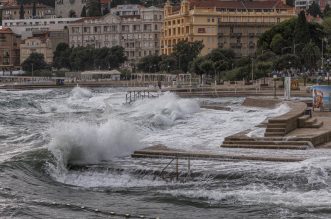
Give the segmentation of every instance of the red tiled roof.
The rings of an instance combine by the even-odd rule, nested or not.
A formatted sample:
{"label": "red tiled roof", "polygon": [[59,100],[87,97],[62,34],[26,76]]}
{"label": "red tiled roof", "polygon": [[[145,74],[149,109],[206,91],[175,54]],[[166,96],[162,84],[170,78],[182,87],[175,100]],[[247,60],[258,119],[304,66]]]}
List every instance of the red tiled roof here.
{"label": "red tiled roof", "polygon": [[284,4],[279,0],[256,1],[250,1],[246,2],[240,1],[229,1],[209,0],[189,0],[191,8],[192,7],[211,8],[215,7],[218,8],[239,9],[270,9],[274,8],[283,9],[288,9],[293,8],[289,6]]}
{"label": "red tiled roof", "polygon": [[4,27],[1,29],[0,28],[0,33],[13,33],[13,32],[10,28]]}
{"label": "red tiled roof", "polygon": [[112,0],[100,0],[100,3],[103,4],[107,4],[112,2]]}
{"label": "red tiled roof", "polygon": [[[12,4],[10,5],[6,5],[2,8],[5,9],[20,9],[21,6],[18,4]],[[40,3],[38,4],[36,4],[36,8],[52,8],[48,6]],[[33,4],[24,4],[24,9],[31,8],[33,8]]]}

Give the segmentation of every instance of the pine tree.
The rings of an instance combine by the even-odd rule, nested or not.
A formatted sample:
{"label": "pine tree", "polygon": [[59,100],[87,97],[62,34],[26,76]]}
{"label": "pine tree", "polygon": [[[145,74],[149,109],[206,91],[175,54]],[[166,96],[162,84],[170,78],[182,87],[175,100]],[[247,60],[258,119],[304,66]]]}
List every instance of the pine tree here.
{"label": "pine tree", "polygon": [[84,5],[81,12],[81,17],[86,17],[87,16],[86,12],[86,8]]}
{"label": "pine tree", "polygon": [[34,19],[36,16],[36,2],[34,1],[33,3],[32,16]]}
{"label": "pine tree", "polygon": [[307,11],[310,15],[314,17],[321,16],[322,16],[322,13],[319,5],[314,1],[313,1],[311,5],[309,7]]}
{"label": "pine tree", "polygon": [[24,13],[25,15],[23,0],[22,0],[20,5],[20,9],[19,13],[20,19],[24,19]]}
{"label": "pine tree", "polygon": [[300,43],[304,44],[309,42],[310,34],[308,23],[307,24],[305,13],[304,11],[301,11],[297,19],[294,31],[294,42],[295,44]]}
{"label": "pine tree", "polygon": [[101,12],[101,5],[99,0],[88,0],[86,4],[87,12],[87,16],[90,17],[97,17],[102,15]]}

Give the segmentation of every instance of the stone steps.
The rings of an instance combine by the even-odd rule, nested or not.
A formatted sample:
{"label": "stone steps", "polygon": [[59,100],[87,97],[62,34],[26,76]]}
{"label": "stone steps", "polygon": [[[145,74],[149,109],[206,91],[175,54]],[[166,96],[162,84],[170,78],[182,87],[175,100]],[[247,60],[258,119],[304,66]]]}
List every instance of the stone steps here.
{"label": "stone steps", "polygon": [[265,132],[265,137],[281,137],[285,135],[285,133],[283,132]]}
{"label": "stone steps", "polygon": [[235,144],[240,145],[238,144],[249,145],[267,145],[265,144],[272,145],[298,145],[296,146],[305,145],[310,145],[310,142],[308,141],[266,141],[268,140],[262,141],[250,141],[242,140],[239,140],[235,141],[224,141],[223,144],[227,144],[227,145],[231,144]]}
{"label": "stone steps", "polygon": [[271,128],[267,127],[266,132],[281,132],[285,133],[285,128]]}
{"label": "stone steps", "polygon": [[284,123],[268,123],[267,126],[269,128],[285,128],[286,126],[286,124]]}
{"label": "stone steps", "polygon": [[259,149],[281,149],[298,150],[305,150],[310,148],[306,145],[301,145],[303,146],[297,145],[274,145],[270,144],[260,145],[254,145],[236,144],[223,144],[222,147],[227,148],[242,148]]}

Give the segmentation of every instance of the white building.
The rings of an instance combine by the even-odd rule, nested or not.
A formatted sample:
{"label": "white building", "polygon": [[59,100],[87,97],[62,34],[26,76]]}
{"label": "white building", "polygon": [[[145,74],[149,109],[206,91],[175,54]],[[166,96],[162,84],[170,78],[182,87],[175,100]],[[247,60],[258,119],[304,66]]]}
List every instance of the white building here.
{"label": "white building", "polygon": [[55,3],[55,13],[57,17],[65,18],[70,17],[70,15],[72,12],[75,16],[76,17],[80,17],[83,8],[86,4],[87,0],[56,0]]}
{"label": "white building", "polygon": [[145,8],[141,6],[136,6],[131,9],[135,9],[139,8],[139,12],[133,14],[121,9],[122,10],[116,9],[115,12],[119,14],[126,14],[124,15],[118,16],[111,13],[99,18],[83,18],[70,24],[69,27],[69,45],[74,47],[81,46],[92,46],[96,48],[109,47],[118,45],[124,47],[129,63],[133,64],[143,57],[149,55],[159,54],[160,50],[160,38],[163,20],[163,9],[154,7]]}
{"label": "white building", "polygon": [[3,20],[3,27],[9,27],[16,34],[22,35],[22,39],[27,39],[25,38],[31,37],[33,32],[42,31],[62,30],[66,27],[71,23],[79,19],[80,18],[56,18],[52,19],[35,19],[13,20]]}

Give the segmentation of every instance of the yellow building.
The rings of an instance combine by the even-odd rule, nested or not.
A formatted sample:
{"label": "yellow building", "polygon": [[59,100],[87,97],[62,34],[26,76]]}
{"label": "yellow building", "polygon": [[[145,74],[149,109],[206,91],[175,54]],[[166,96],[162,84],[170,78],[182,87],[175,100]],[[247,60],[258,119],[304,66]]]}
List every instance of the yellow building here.
{"label": "yellow building", "polygon": [[50,65],[53,61],[53,55],[52,44],[49,38],[47,33],[43,33],[41,34],[36,34],[35,36],[27,38],[20,46],[20,62],[21,64],[29,57],[31,53],[40,53],[44,55],[45,62]]}
{"label": "yellow building", "polygon": [[256,51],[257,40],[261,34],[274,25],[281,22],[296,16],[294,8],[286,5],[279,0],[263,1],[230,1],[208,0],[182,0],[180,7],[173,7],[168,0],[165,5],[164,10],[164,22],[161,41],[161,50],[162,54],[171,54],[173,50],[173,46],[181,40],[186,40],[191,42],[196,41],[203,41],[204,47],[201,53],[204,55],[208,53],[213,49],[218,48],[232,48],[238,56],[244,56],[252,54]]}

